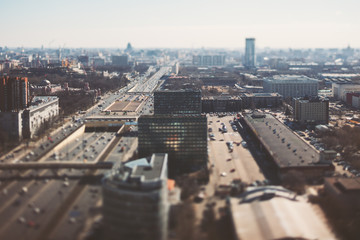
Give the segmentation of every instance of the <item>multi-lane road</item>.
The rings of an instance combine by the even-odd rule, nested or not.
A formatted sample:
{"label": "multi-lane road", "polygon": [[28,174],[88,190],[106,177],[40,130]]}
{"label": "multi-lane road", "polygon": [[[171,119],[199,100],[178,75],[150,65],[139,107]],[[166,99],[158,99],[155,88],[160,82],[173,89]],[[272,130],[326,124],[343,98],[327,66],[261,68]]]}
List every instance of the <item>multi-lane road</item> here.
{"label": "multi-lane road", "polygon": [[[91,218],[94,209],[101,204],[100,187],[82,183],[91,183],[91,179],[79,181],[76,177],[80,177],[88,174],[93,175],[105,174],[105,170],[83,170],[69,169],[45,170],[8,171],[0,171],[0,177],[4,177],[0,183],[0,239],[41,239],[45,237],[53,239],[74,239],[82,228],[89,227],[85,221]],[[130,158],[137,147],[136,137],[130,132],[123,136],[119,135],[114,132],[81,132],[81,127],[87,116],[98,114],[129,90],[135,88],[138,93],[148,93],[154,91],[161,77],[167,72],[169,68],[162,68],[145,82],[144,77],[133,79],[128,86],[113,93],[105,95],[102,100],[83,114],[76,116],[76,123],[69,122],[49,136],[36,143],[34,148],[21,158],[15,159],[7,159],[7,162],[22,162],[71,161],[86,162],[109,161],[113,162],[117,165],[122,161]],[[141,107],[140,112],[147,113],[151,112],[151,96]],[[4,180],[12,176],[15,180]]]}

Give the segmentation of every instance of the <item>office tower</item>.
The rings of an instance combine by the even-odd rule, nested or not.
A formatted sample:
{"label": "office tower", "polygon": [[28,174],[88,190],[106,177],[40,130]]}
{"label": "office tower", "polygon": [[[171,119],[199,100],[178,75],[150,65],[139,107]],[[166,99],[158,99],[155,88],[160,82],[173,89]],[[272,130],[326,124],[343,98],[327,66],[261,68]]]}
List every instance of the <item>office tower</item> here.
{"label": "office tower", "polygon": [[169,171],[170,175],[194,171],[198,170],[206,166],[207,158],[207,120],[206,115],[202,115],[198,114],[194,115],[158,115],[143,115],[138,118],[138,139],[139,143],[138,146],[139,156],[142,157],[157,152],[164,152],[169,154]]}
{"label": "office tower", "polygon": [[246,38],[245,58],[245,67],[250,68],[254,68],[256,63],[255,54],[255,38]]}
{"label": "office tower", "polygon": [[164,91],[158,91],[154,92],[154,114],[201,114],[201,90],[186,90],[172,91],[166,90]]}
{"label": "office tower", "polygon": [[299,97],[306,97],[304,96],[312,97],[316,97],[318,94],[318,80],[304,76],[294,75],[278,75],[270,78],[264,79],[263,84],[263,91],[267,93],[271,93],[276,92],[283,96],[283,98],[294,97],[292,98]]}
{"label": "office tower", "polygon": [[141,240],[167,240],[168,211],[167,168],[167,154],[161,153],[156,153],[151,156],[150,161],[145,158],[133,161],[123,164],[120,168],[111,170],[102,180],[103,208],[104,230],[104,239],[110,240],[114,239]]}
{"label": "office tower", "polygon": [[299,122],[302,124],[306,124],[310,123],[315,124],[328,124],[329,116],[329,100],[327,99],[314,98],[310,99],[305,99],[297,98],[299,99],[295,99],[294,106],[294,120]]}
{"label": "office tower", "polygon": [[29,102],[29,87],[27,78],[13,77],[7,77],[9,76],[0,78],[0,111],[3,112],[18,111],[23,109],[27,107]]}

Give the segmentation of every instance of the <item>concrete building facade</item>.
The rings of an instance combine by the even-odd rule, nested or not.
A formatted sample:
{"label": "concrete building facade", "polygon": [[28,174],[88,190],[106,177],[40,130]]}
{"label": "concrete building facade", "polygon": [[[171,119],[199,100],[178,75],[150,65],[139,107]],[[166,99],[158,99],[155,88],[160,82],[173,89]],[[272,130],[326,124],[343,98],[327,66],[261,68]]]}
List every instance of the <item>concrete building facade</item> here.
{"label": "concrete building facade", "polygon": [[314,98],[312,99],[304,99],[298,98],[294,100],[294,120],[297,121],[302,124],[312,123],[313,124],[328,124],[329,120],[329,100],[327,99]]}
{"label": "concrete building facade", "polygon": [[0,78],[0,112],[18,111],[23,109],[27,107],[30,101],[29,86],[28,79],[26,78],[14,77],[10,77],[6,76]]}
{"label": "concrete building facade", "polygon": [[169,206],[168,202],[167,175],[167,154],[160,153],[156,153],[151,155],[151,159],[141,159],[125,163],[120,168],[111,170],[102,180],[103,208],[104,232],[104,239],[110,240],[114,239],[159,240],[167,240],[168,212]]}
{"label": "concrete building facade", "polygon": [[345,101],[346,101],[346,99],[347,93],[356,92],[360,92],[360,84],[344,83],[333,83],[332,86],[332,90],[334,98],[338,100]]}
{"label": "concrete building facade", "polygon": [[245,109],[260,108],[279,107],[282,103],[282,97],[280,94],[276,93],[243,93],[241,94],[240,94],[242,101],[244,110]]}
{"label": "concrete building facade", "polygon": [[268,93],[272,93],[277,92],[285,98],[292,97],[290,98],[304,97],[308,96],[309,97],[316,97],[318,94],[318,80],[304,76],[298,75],[276,75],[275,77],[264,79],[263,84],[264,92]]}
{"label": "concrete building facade", "polygon": [[32,102],[31,106],[24,110],[22,115],[23,135],[26,138],[33,138],[34,136],[39,130],[46,122],[50,122],[51,120],[56,119],[59,115],[59,101],[58,97],[52,96],[45,96],[43,97],[35,97]]}
{"label": "concrete building facade", "polygon": [[8,134],[10,140],[18,141],[22,139],[23,135],[23,128],[22,117],[23,111],[16,111],[12,112],[0,112],[0,130],[5,133]]}
{"label": "concrete building facade", "polygon": [[206,97],[202,98],[201,102],[202,104],[202,112],[204,113],[217,112],[237,112],[242,110],[242,99],[238,96],[231,96],[221,95],[223,96],[218,96]]}

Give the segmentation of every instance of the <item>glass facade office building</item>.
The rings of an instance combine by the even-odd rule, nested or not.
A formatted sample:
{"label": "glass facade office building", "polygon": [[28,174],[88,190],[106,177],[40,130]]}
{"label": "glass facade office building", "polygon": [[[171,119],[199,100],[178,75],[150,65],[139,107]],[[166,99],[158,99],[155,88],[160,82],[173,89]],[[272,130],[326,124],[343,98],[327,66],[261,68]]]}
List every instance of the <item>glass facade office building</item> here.
{"label": "glass facade office building", "polygon": [[147,156],[155,152],[159,152],[168,153],[169,157],[169,162],[168,166],[170,175],[183,173],[200,169],[206,165],[207,159],[207,120],[206,115],[202,115],[160,115],[140,116],[138,120],[138,130],[139,134],[138,138],[139,144],[138,148],[140,157]]}
{"label": "glass facade office building", "polygon": [[181,90],[179,91],[160,91],[154,92],[154,114],[201,114],[201,90]]}

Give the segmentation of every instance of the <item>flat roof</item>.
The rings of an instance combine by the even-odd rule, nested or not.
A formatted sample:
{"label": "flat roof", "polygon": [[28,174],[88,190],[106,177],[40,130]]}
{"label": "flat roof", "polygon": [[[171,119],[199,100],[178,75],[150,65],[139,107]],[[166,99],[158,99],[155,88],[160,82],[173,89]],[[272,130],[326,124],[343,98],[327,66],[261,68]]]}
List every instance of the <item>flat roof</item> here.
{"label": "flat roof", "polygon": [[334,185],[336,182],[340,188],[339,190],[349,192],[360,192],[360,177],[354,178],[346,178],[340,177],[342,178],[334,177],[332,178],[325,178],[325,181],[327,181]]}
{"label": "flat roof", "polygon": [[111,171],[105,176],[103,180],[103,184],[114,187],[119,188],[123,188],[136,190],[143,189],[152,189],[162,187],[161,182],[167,178],[167,165],[168,157],[167,153],[154,153],[151,157],[139,159],[122,164],[120,168],[116,168]]}
{"label": "flat roof", "polygon": [[32,110],[40,107],[44,105],[53,101],[55,101],[59,99],[57,96],[35,96],[32,101],[30,107],[29,105],[28,109]]}
{"label": "flat roof", "polygon": [[165,157],[166,154],[157,153],[152,155],[152,158],[149,166],[140,165],[136,167],[130,176],[131,177],[135,177],[144,176],[145,181],[146,180],[150,180],[154,179],[161,178],[162,171]]}
{"label": "flat roof", "polygon": [[323,166],[332,164],[330,163],[320,163],[320,154],[296,135],[285,125],[271,115],[266,114],[255,115],[251,113],[249,114],[245,114],[244,118],[248,125],[255,133],[259,139],[268,150],[273,157],[278,166],[282,168],[291,167],[303,167],[324,165]]}
{"label": "flat roof", "polygon": [[336,239],[331,232],[329,228],[323,220],[317,214],[305,198],[303,198],[285,189],[280,189],[281,187],[270,186],[266,187],[252,188],[249,192],[245,192],[240,198],[230,198],[231,213],[235,231],[236,239],[246,240],[259,239],[257,240],[268,239]]}
{"label": "flat roof", "polygon": [[264,79],[264,81],[276,83],[317,83],[318,81],[317,79],[306,77],[308,76],[300,75],[276,75],[271,78],[268,78]]}

